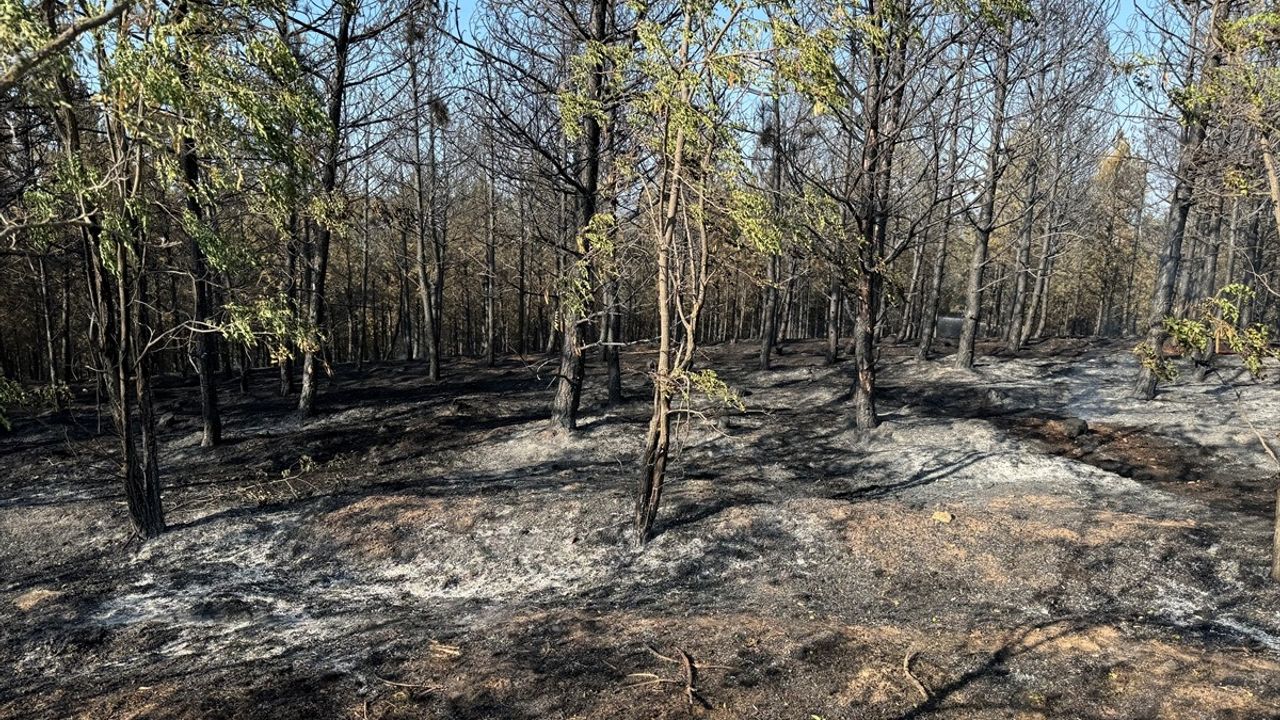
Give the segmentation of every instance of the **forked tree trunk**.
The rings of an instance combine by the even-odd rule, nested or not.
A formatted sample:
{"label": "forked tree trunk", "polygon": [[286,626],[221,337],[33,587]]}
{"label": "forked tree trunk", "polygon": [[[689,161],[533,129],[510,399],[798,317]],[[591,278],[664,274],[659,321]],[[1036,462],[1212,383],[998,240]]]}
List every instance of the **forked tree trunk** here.
{"label": "forked tree trunk", "polygon": [[970,265],[966,293],[966,306],[955,366],[962,369],[972,369],[975,361],[975,347],[980,325],[983,284],[990,240],[995,224],[995,204],[1001,169],[1000,153],[1003,142],[1003,128],[1006,117],[1006,101],[1008,92],[1009,56],[1009,33],[1007,29],[1001,37],[993,90],[993,115],[990,125],[990,144],[988,148],[983,198],[975,234],[974,249]]}
{"label": "forked tree trunk", "polygon": [[[155,537],[165,530],[156,453],[154,414],[151,407],[148,363],[137,353],[138,345],[130,340],[136,327],[132,314],[146,298],[135,298],[131,281],[144,276],[130,259],[147,257],[137,247],[127,248],[123,242],[104,244],[101,217],[91,196],[80,196],[80,200],[87,222],[80,230],[91,317],[89,330],[99,386],[106,389],[112,416],[120,445],[125,495],[130,520],[136,534],[145,538]],[[57,124],[68,160],[74,168],[83,169],[81,130],[70,80],[63,71],[54,76],[61,104]],[[57,5],[51,0],[41,4],[51,36],[58,36]],[[108,268],[107,254],[114,255],[115,271]],[[140,402],[144,411],[140,416],[135,411],[135,404]]]}
{"label": "forked tree trunk", "polygon": [[[1144,343],[1151,362],[1141,362],[1133,390],[1134,397],[1149,400],[1155,397],[1159,376],[1155,365],[1163,360],[1163,346],[1168,336],[1164,320],[1173,309],[1188,218],[1194,203],[1195,172],[1201,146],[1206,135],[1206,129],[1202,120],[1186,116],[1179,138],[1175,182],[1169,207],[1165,242],[1160,254]],[[1216,33],[1218,5],[1215,1],[1212,11],[1206,46],[1214,42],[1212,35]],[[1219,64],[1220,58],[1216,53],[1210,53],[1203,72],[1207,72]],[[1194,67],[1196,52],[1187,55],[1188,70]]]}
{"label": "forked tree trunk", "polygon": [[[655,386],[652,412],[641,457],[641,478],[634,520],[637,544],[644,544],[651,538],[660,504],[670,447],[670,429],[671,400],[669,387],[664,387],[669,380],[669,367],[659,368],[655,375]],[[659,349],[660,356],[665,352],[669,363],[670,343]]]}
{"label": "forked tree trunk", "polygon": [[[673,371],[672,342],[673,338],[672,303],[680,302],[679,289],[673,295],[671,259],[682,189],[686,131],[678,124],[671,152],[662,177],[664,191],[661,221],[656,238],[656,291],[659,343],[655,365],[653,406],[641,459],[641,473],[634,519],[635,542],[642,545],[651,538],[660,504],[671,443],[671,403]],[[687,315],[685,322],[696,324],[705,286],[694,280],[692,292],[697,294],[691,301],[691,307],[682,309],[682,317]],[[688,62],[689,22],[686,15],[684,37],[678,56],[682,62]],[[691,356],[696,335],[690,332],[685,339],[690,345],[681,353],[682,363],[687,363]],[[682,89],[681,102],[688,104],[691,97],[687,86]]]}

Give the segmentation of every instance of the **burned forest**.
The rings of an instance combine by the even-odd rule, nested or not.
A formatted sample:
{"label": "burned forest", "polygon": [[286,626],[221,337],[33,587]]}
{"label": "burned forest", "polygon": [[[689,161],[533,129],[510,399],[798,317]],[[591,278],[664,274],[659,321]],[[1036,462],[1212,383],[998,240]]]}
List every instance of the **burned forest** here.
{"label": "burned forest", "polygon": [[1239,720],[1280,717],[1280,160],[1280,7],[1252,0],[0,0],[0,718],[670,719],[905,720],[933,718]]}

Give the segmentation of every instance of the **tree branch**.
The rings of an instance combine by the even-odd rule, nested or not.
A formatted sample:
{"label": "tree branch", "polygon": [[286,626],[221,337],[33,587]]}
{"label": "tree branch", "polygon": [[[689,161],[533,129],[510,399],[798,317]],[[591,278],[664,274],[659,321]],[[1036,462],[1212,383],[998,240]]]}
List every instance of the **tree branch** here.
{"label": "tree branch", "polygon": [[20,82],[25,75],[66,48],[84,33],[93,30],[121,17],[128,8],[132,6],[134,0],[121,0],[123,1],[96,16],[85,18],[67,28],[41,48],[31,53],[19,55],[16,61],[0,75],[0,95],[6,94]]}

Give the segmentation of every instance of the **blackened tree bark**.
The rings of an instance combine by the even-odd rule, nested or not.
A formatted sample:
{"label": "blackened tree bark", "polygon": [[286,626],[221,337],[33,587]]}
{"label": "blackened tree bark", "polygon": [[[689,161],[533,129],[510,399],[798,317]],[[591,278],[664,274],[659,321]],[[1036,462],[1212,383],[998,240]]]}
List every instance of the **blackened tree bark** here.
{"label": "blackened tree bark", "polygon": [[[165,531],[155,439],[155,420],[150,398],[150,364],[139,354],[137,313],[140,308],[135,283],[143,282],[144,268],[136,264],[147,257],[136,247],[125,247],[139,240],[140,227],[134,221],[128,242],[104,242],[101,215],[91,195],[82,193],[75,197],[87,222],[80,227],[90,309],[90,340],[100,381],[106,391],[121,452],[121,463],[128,514],[135,533],[144,538],[154,537]],[[57,125],[66,159],[74,167],[83,167],[82,132],[69,76],[59,71],[55,80],[60,101]],[[56,2],[44,0],[42,7],[51,36],[58,35]],[[125,158],[118,127],[111,126],[117,159]]]}
{"label": "blackened tree bark", "polygon": [[[594,290],[594,274],[591,261],[591,245],[587,230],[591,227],[598,209],[598,190],[601,164],[602,126],[595,113],[587,112],[582,117],[582,139],[583,161],[578,177],[579,225],[576,244],[576,255],[584,264],[589,290],[581,295],[581,309],[562,302],[562,339],[556,389],[552,405],[551,426],[564,430],[576,429],[585,370],[584,348],[587,325],[591,321]],[[609,13],[609,0],[591,0],[588,43],[603,43],[606,39],[606,24]],[[599,103],[603,97],[605,68],[603,59],[598,59],[588,74],[585,92],[588,103]]]}
{"label": "blackened tree bark", "polygon": [[[213,371],[214,359],[218,354],[217,336],[212,326],[213,320],[211,274],[207,256],[199,241],[198,228],[188,228],[189,247],[193,288],[193,321],[201,326],[196,328],[193,340],[194,347],[193,362],[196,368],[200,388],[202,421],[202,447],[213,447],[221,443],[221,422],[218,404],[217,383]],[[184,179],[186,198],[186,209],[192,223],[198,226],[203,223],[205,214],[200,197],[200,165],[194,138],[182,138],[179,154],[179,161]],[[188,62],[183,54],[179,74],[184,85],[190,88],[191,82]],[[182,0],[175,8],[175,15],[180,20],[186,16],[186,1]]]}
{"label": "blackened tree bark", "polygon": [[[1183,247],[1189,215],[1195,203],[1196,168],[1206,133],[1205,121],[1201,115],[1184,108],[1179,138],[1173,190],[1169,205],[1165,238],[1160,254],[1143,344],[1148,359],[1140,364],[1133,390],[1134,398],[1149,400],[1155,397],[1159,376],[1157,370],[1164,357],[1164,345],[1168,337],[1164,320],[1174,308]],[[1214,45],[1219,4],[1215,2],[1211,12],[1209,30],[1202,39],[1208,49]],[[1188,71],[1192,70],[1199,50],[1193,37],[1192,52],[1187,53]],[[1214,52],[1206,52],[1206,65],[1210,70],[1218,64],[1220,57]]]}
{"label": "blackened tree bark", "polygon": [[998,186],[1003,167],[1001,156],[1009,85],[1009,57],[1010,31],[1006,28],[998,41],[996,67],[993,79],[993,110],[990,122],[990,136],[980,213],[974,227],[975,245],[970,264],[966,294],[966,306],[955,366],[962,369],[972,369],[975,361],[975,346],[981,318],[981,309],[984,274],[987,263],[990,238],[995,227],[995,205]]}
{"label": "blackened tree bark", "polygon": [[[315,245],[308,248],[310,275],[307,298],[307,320],[312,336],[303,356],[302,379],[298,410],[303,417],[314,415],[317,386],[317,366],[321,359],[321,330],[324,326],[325,286],[332,230],[325,223],[317,229]],[[355,12],[355,3],[342,3],[338,31],[334,44],[334,69],[329,91],[327,114],[329,124],[327,145],[321,179],[321,189],[328,196],[336,189],[341,147],[340,133],[347,82],[346,78],[352,25]]]}
{"label": "blackened tree bark", "polygon": [[929,360],[936,335],[937,319],[939,313],[944,282],[950,238],[954,216],[954,204],[958,175],[960,113],[964,96],[963,89],[967,75],[967,65],[963,65],[956,77],[956,88],[950,114],[947,142],[949,148],[947,167],[946,194],[943,206],[943,218],[937,250],[933,260],[932,273],[920,318],[919,340],[916,351],[916,357],[921,360]]}
{"label": "blackened tree bark", "polygon": [[1032,248],[1039,191],[1038,187],[1039,173],[1038,159],[1033,157],[1030,161],[1030,177],[1023,224],[1019,234],[1016,264],[1014,270],[1016,274],[1013,302],[1007,329],[1007,346],[1009,350],[1016,353],[1022,349],[1026,339],[1024,332],[1030,269],[1031,248]]}

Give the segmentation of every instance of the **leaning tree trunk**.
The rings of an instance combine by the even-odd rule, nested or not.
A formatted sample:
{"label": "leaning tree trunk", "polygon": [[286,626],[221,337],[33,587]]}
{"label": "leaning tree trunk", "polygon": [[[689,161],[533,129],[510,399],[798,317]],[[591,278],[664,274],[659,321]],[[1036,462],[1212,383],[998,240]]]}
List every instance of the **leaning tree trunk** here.
{"label": "leaning tree trunk", "polygon": [[[1195,171],[1200,149],[1206,136],[1206,128],[1203,119],[1188,114],[1184,118],[1178,144],[1178,155],[1173,192],[1169,205],[1165,242],[1161,251],[1143,345],[1148,353],[1147,361],[1141,362],[1134,387],[1134,396],[1139,399],[1149,400],[1154,398],[1159,379],[1158,366],[1164,359],[1163,346],[1168,336],[1164,322],[1173,309],[1188,218],[1194,204]],[[1221,57],[1217,52],[1209,53],[1201,74],[1208,73],[1220,63]],[[1215,3],[1209,34],[1214,34],[1218,8]],[[1187,59],[1188,69],[1194,66],[1196,53],[1188,53]]]}
{"label": "leaning tree trunk", "polygon": [[1173,195],[1170,203],[1165,242],[1160,255],[1144,342],[1150,361],[1141,363],[1134,387],[1134,397],[1146,400],[1154,399],[1159,378],[1156,364],[1163,361],[1163,347],[1168,337],[1165,320],[1173,309],[1181,260],[1181,254],[1188,218],[1194,202],[1191,175],[1199,146],[1204,136],[1204,127],[1196,123],[1183,130],[1182,145]]}

